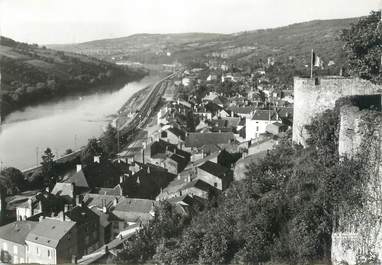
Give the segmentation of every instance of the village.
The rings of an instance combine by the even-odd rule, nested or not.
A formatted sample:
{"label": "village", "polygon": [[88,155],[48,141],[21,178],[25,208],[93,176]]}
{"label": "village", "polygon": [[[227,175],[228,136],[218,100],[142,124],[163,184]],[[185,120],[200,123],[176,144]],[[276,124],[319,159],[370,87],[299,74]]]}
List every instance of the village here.
{"label": "village", "polygon": [[[77,164],[76,169],[61,177],[51,190],[48,186],[45,191],[28,191],[9,197],[2,194],[1,205],[3,219],[8,223],[0,227],[0,244],[2,248],[2,261],[12,263],[30,263],[53,264],[69,261],[81,264],[88,264],[116,253],[126,240],[154,218],[156,205],[163,200],[169,202],[183,215],[191,216],[198,214],[213,197],[225,191],[232,181],[244,178],[246,166],[257,159],[264,158],[268,150],[272,149],[280,137],[285,137],[291,130],[293,115],[293,90],[276,87],[268,81],[265,68],[252,73],[232,72],[233,66],[216,60],[211,60],[202,68],[181,69],[175,77],[168,81],[163,96],[143,132],[112,159],[104,160],[101,154],[94,155],[91,162],[86,165]],[[229,89],[222,88],[229,85]]]}

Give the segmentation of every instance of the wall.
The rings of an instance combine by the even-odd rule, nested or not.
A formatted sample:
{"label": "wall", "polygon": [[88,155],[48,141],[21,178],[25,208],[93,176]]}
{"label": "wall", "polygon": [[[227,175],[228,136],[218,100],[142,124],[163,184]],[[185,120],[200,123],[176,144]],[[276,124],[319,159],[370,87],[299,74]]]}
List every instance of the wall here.
{"label": "wall", "polygon": [[304,128],[305,125],[309,124],[314,116],[323,112],[328,109],[334,109],[336,100],[344,96],[359,95],[369,95],[382,93],[382,87],[373,84],[368,81],[355,78],[348,78],[332,76],[330,77],[323,77],[316,79],[294,77],[294,99],[293,134],[293,140],[304,145],[308,136]]}
{"label": "wall", "polygon": [[199,168],[198,169],[197,179],[200,179],[211,185],[211,186],[216,188],[220,190],[223,190],[224,186],[221,179]]}
{"label": "wall", "polygon": [[343,156],[354,157],[360,150],[366,157],[364,164],[366,169],[364,176],[368,180],[363,189],[367,198],[360,210],[339,209],[340,218],[338,224],[334,229],[332,236],[332,264],[337,265],[342,264],[342,262],[352,265],[356,264],[358,257],[365,258],[371,253],[382,262],[382,222],[379,220],[382,215],[382,166],[381,159],[382,149],[381,145],[382,139],[382,114],[380,111],[360,110],[357,106],[347,105],[340,108],[339,153]]}
{"label": "wall", "polygon": [[22,245],[6,240],[0,239],[1,257],[1,262],[6,263],[18,264],[19,263],[25,263],[26,261],[26,245]]}
{"label": "wall", "polygon": [[267,125],[271,124],[277,121],[278,120],[258,120],[246,119],[246,139],[247,141],[259,137],[259,135],[265,133]]}

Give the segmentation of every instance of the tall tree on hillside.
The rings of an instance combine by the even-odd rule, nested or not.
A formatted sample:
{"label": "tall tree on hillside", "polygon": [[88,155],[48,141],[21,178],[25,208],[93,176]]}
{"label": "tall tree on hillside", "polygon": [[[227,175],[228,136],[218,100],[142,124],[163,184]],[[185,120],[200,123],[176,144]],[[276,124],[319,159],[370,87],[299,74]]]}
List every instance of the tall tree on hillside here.
{"label": "tall tree on hillside", "polygon": [[48,187],[51,189],[56,184],[58,175],[57,176],[57,172],[55,172],[55,164],[54,157],[55,157],[50,148],[47,148],[44,152],[42,156],[42,163],[41,161],[42,169],[42,173],[44,184],[44,186]]}
{"label": "tall tree on hillside", "polygon": [[347,66],[349,74],[373,81],[377,83],[382,83],[382,61],[381,63],[382,55],[382,37],[381,12],[371,12],[369,16],[361,19],[358,22],[354,24],[348,29],[342,31],[341,38],[345,43],[344,47],[347,58]]}

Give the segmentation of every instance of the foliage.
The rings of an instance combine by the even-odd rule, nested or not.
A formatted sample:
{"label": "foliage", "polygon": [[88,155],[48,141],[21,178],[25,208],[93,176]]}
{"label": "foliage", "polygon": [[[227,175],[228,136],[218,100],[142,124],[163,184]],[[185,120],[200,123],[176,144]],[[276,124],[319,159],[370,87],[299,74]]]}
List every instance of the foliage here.
{"label": "foliage", "polygon": [[56,164],[54,160],[54,156],[55,157],[50,148],[47,148],[44,152],[42,156],[42,163],[41,161],[42,169],[42,174],[44,185],[45,187],[49,187],[51,189],[53,188],[57,181],[58,177],[56,170]]}
{"label": "foliage", "polygon": [[[361,161],[343,158],[339,159],[337,150],[338,134],[338,116],[336,111],[330,111],[314,118],[308,129],[311,134],[310,147],[305,149],[292,143],[290,138],[282,138],[276,148],[268,153],[264,159],[248,167],[247,179],[232,183],[215,205],[211,205],[204,211],[193,218],[189,226],[181,226],[182,230],[170,223],[175,232],[170,241],[163,227],[152,226],[154,230],[158,229],[163,232],[154,232],[156,240],[161,239],[162,244],[157,245],[154,260],[166,264],[222,264],[227,263],[250,264],[260,264],[272,260],[278,260],[294,264],[310,263],[316,260],[330,259],[331,234],[333,230],[333,224],[337,223],[339,210],[347,210],[359,207],[362,202],[363,168]],[[328,128],[326,134],[322,135],[323,131],[319,127]]]}
{"label": "foliage", "polygon": [[175,206],[174,206],[167,202],[161,202],[156,207],[154,220],[147,225],[144,225],[132,239],[131,241],[126,244],[123,250],[119,253],[116,261],[124,263],[141,263],[153,258],[157,248],[162,248],[171,238],[179,236],[179,235],[188,222],[188,216],[183,216],[177,212]]}
{"label": "foliage", "polygon": [[349,74],[380,83],[382,82],[381,67],[382,43],[382,25],[380,21],[381,12],[371,12],[369,16],[360,19],[358,22],[351,25],[350,29],[346,29],[341,33],[341,38],[345,43],[344,47],[346,52],[348,68]]}
{"label": "foliage", "polygon": [[101,143],[103,151],[108,154],[116,154],[117,152],[118,147],[117,140],[117,129],[109,124],[101,139]]}
{"label": "foliage", "polygon": [[99,141],[95,138],[91,138],[93,139],[89,139],[88,143],[84,150],[82,151],[81,156],[81,163],[85,165],[88,165],[94,162],[94,157],[97,156],[104,156],[104,151],[102,147],[100,146]]}
{"label": "foliage", "polygon": [[2,95],[3,103],[1,106],[3,115],[19,108],[68,95],[83,93],[96,90],[103,90],[117,88],[129,81],[136,80],[142,78],[146,73],[140,70],[129,69],[82,55],[53,50],[15,41],[1,36],[1,43],[0,48],[2,52],[0,59],[0,64],[2,71]]}
{"label": "foliage", "polygon": [[28,186],[28,182],[26,181],[24,176],[21,171],[15,168],[11,167],[8,167],[3,169],[0,173],[0,176],[5,179],[1,179],[0,181],[3,186],[7,189],[9,194],[14,194],[18,192],[27,190]]}

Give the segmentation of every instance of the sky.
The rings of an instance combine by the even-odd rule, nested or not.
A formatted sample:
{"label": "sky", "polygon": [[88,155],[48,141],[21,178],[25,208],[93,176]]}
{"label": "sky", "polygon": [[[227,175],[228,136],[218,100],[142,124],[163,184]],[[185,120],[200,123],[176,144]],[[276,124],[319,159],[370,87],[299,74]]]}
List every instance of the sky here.
{"label": "sky", "polygon": [[229,33],[288,25],[294,23],[320,19],[346,18],[367,15],[372,10],[377,10],[381,5],[382,0],[0,0],[0,34],[24,42],[43,44],[76,43],[98,39],[121,37],[139,33],[160,33],[205,32]]}

